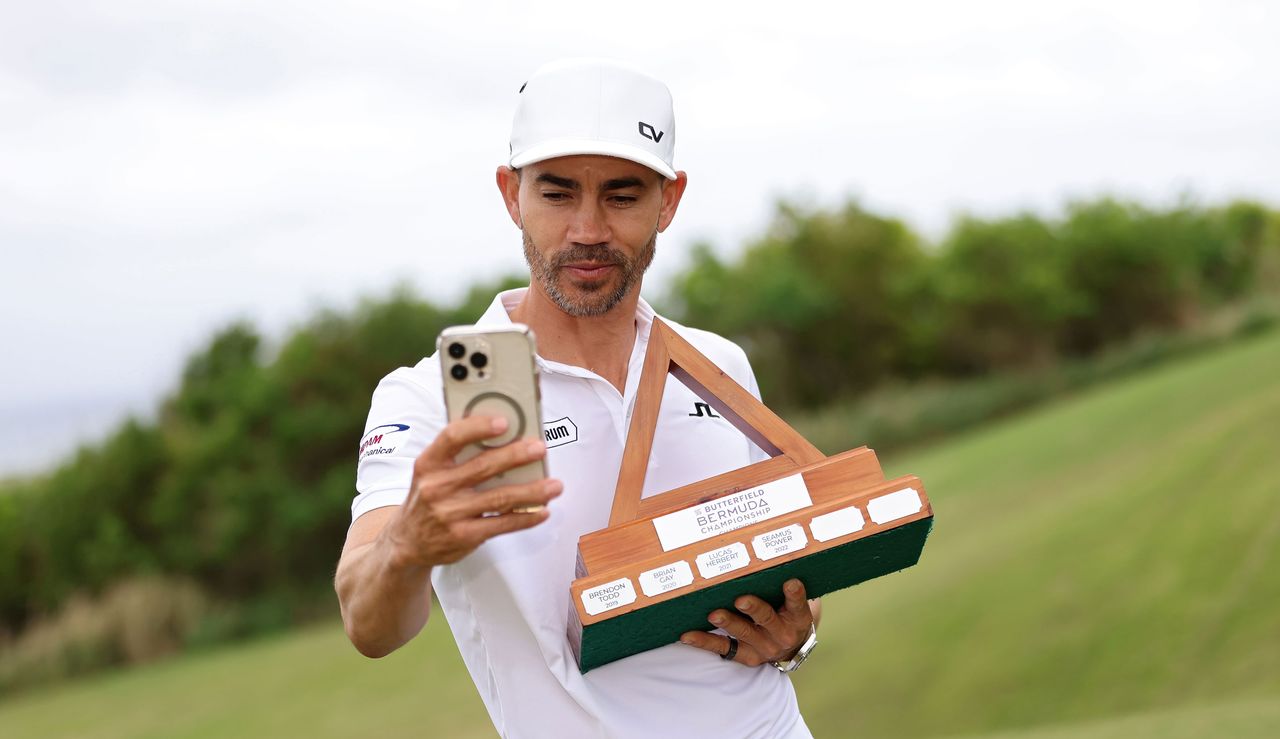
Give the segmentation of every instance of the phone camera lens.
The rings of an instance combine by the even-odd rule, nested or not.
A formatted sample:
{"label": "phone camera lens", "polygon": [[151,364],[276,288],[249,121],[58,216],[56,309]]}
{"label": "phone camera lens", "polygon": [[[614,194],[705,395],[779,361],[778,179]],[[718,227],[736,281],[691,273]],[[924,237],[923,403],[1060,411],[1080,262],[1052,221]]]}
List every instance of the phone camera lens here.
{"label": "phone camera lens", "polygon": [[471,365],[478,369],[485,367],[487,364],[487,355],[476,351],[470,358]]}
{"label": "phone camera lens", "polygon": [[468,375],[468,370],[466,366],[461,364],[455,364],[450,371],[451,376],[456,380],[465,380]]}
{"label": "phone camera lens", "polygon": [[454,342],[449,345],[448,349],[448,353],[451,358],[458,359],[462,358],[466,351],[464,345],[458,342]]}

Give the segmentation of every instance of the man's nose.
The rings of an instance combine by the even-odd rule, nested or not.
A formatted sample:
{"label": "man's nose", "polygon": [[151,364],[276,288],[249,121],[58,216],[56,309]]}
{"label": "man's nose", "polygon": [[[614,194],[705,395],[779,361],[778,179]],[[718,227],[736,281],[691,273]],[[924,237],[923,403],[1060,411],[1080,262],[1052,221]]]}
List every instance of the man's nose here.
{"label": "man's nose", "polygon": [[608,242],[611,234],[603,208],[599,203],[584,201],[574,211],[567,236],[569,241],[585,244],[599,244]]}

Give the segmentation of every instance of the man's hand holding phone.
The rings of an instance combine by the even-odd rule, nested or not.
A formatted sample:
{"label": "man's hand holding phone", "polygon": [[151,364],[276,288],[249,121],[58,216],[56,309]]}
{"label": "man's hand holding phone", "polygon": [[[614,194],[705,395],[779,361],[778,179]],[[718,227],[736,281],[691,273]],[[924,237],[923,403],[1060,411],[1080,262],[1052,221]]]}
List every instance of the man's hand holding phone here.
{"label": "man's hand holding phone", "polygon": [[478,413],[449,423],[415,460],[408,494],[402,506],[375,509],[353,522],[334,581],[350,640],[365,655],[378,658],[398,648],[418,633],[427,620],[431,604],[430,572],[434,566],[457,562],[492,537],[536,526],[549,518],[547,503],[562,494],[563,482],[547,478],[519,479],[511,471],[534,463],[540,469],[547,450],[541,438],[521,438],[499,446],[486,446],[478,453],[459,456],[464,447],[473,450],[508,433],[508,418]]}
{"label": "man's hand holding phone", "polygon": [[520,439],[502,446],[492,447],[462,462],[456,459],[467,445],[479,444],[507,433],[509,422],[501,416],[475,415],[450,422],[415,461],[410,492],[401,510],[385,531],[399,564],[427,567],[456,562],[494,536],[529,528],[545,521],[550,513],[545,504],[562,494],[563,485],[559,480],[546,478],[477,490],[482,484],[506,472],[546,456],[545,442],[535,438]]}

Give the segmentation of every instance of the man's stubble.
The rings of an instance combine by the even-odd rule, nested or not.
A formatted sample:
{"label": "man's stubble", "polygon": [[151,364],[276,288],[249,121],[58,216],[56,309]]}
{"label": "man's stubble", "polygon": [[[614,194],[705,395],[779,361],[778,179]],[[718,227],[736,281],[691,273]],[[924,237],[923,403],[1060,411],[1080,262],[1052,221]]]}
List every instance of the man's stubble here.
{"label": "man's stubble", "polygon": [[[574,317],[591,317],[603,315],[623,300],[639,283],[655,256],[657,229],[634,259],[607,245],[589,245],[577,244],[546,259],[533,242],[527,230],[522,232],[524,254],[530,270],[531,277],[560,309]],[[580,295],[571,295],[562,288],[562,269],[565,265],[581,261],[601,262],[617,265],[619,278],[610,290],[608,280],[575,283],[574,288]]]}

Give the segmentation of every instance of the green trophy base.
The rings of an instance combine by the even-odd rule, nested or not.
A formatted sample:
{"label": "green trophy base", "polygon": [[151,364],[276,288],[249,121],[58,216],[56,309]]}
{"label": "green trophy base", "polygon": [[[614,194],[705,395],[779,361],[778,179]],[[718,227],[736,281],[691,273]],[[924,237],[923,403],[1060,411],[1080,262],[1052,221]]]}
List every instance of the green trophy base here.
{"label": "green trophy base", "polygon": [[[581,628],[579,667],[582,672],[655,648],[676,642],[682,633],[693,630],[709,631],[715,628],[706,620],[709,614],[720,607],[733,611],[736,598],[748,594],[757,595],[777,608],[784,602],[783,583],[796,577],[804,583],[808,597],[814,598],[910,567],[917,563],[934,521],[931,516],[913,522],[775,566],[738,577]],[[576,611],[570,616],[576,620]]]}

